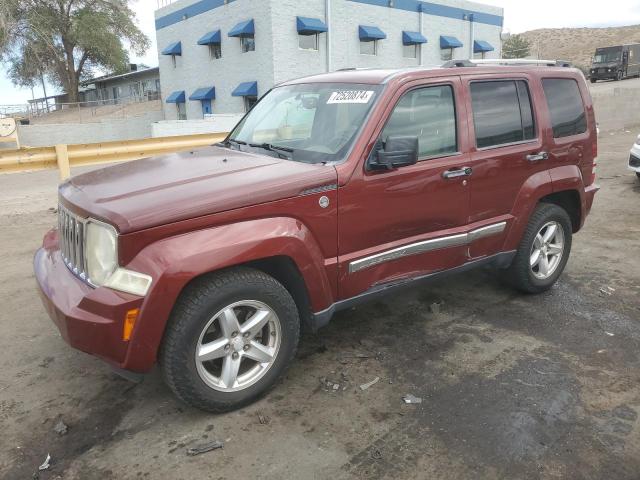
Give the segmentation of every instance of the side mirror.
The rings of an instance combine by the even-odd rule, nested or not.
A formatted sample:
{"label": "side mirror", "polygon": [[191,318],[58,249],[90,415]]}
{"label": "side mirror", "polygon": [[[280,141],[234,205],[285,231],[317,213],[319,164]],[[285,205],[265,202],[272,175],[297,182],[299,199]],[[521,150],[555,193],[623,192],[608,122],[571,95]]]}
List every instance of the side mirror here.
{"label": "side mirror", "polygon": [[384,149],[376,152],[371,160],[370,165],[373,169],[383,169],[390,170],[417,163],[418,158],[419,140],[417,136],[388,136],[385,142]]}

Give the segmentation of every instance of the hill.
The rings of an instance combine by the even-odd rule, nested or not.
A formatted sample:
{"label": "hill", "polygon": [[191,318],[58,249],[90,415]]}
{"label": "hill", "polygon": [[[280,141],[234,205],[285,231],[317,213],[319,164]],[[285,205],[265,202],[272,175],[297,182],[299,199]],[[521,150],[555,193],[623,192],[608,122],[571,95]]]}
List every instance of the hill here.
{"label": "hill", "polygon": [[596,48],[631,43],[640,43],[640,24],[631,26],[599,28],[577,28],[539,29],[525,32],[521,34],[532,43],[531,54],[544,59],[558,59],[567,60],[582,68],[590,67],[592,57]]}

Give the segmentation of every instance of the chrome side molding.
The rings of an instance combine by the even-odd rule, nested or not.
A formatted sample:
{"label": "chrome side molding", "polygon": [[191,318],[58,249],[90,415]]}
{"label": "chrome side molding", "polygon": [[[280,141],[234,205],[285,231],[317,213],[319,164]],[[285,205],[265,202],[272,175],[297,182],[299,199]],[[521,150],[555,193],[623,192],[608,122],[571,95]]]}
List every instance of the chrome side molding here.
{"label": "chrome side molding", "polygon": [[349,265],[349,273],[353,273],[376,265],[408,256],[424,253],[430,251],[456,246],[466,245],[471,243],[476,240],[501,233],[506,227],[506,222],[505,221],[479,228],[466,233],[447,236],[429,240],[414,243],[399,247],[353,261]]}

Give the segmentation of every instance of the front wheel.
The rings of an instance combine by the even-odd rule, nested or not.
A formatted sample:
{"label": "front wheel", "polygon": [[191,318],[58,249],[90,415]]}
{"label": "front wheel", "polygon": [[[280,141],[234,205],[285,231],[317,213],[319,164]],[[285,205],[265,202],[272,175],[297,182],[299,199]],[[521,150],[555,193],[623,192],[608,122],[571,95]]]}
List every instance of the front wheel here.
{"label": "front wheel", "polygon": [[518,289],[527,293],[540,293],[550,288],[558,279],[565,267],[570,253],[572,241],[572,226],[570,218],[565,210],[554,204],[541,203],[536,208],[530,219],[522,240],[515,257],[507,273],[512,284]]}
{"label": "front wheel", "polygon": [[597,80],[594,78],[590,78],[590,82],[593,84],[594,82],[595,84]]}
{"label": "front wheel", "polygon": [[187,404],[211,412],[222,412],[238,408],[255,400],[273,386],[292,360],[299,340],[300,322],[296,304],[287,290],[272,277],[262,272],[247,268],[236,268],[197,279],[187,287],[176,303],[166,331],[160,358],[166,382],[176,395]]}

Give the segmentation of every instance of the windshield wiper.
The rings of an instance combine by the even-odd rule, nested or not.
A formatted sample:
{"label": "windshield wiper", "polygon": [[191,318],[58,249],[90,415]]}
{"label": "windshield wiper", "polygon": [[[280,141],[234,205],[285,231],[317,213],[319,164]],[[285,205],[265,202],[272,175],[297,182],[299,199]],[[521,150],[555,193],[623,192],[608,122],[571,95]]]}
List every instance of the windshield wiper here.
{"label": "windshield wiper", "polygon": [[228,147],[230,144],[234,144],[238,146],[241,145],[247,145],[247,142],[246,142],[239,140],[229,138],[222,144]]}
{"label": "windshield wiper", "polygon": [[259,144],[249,143],[249,147],[261,148],[268,151],[272,151],[278,154],[282,158],[289,159],[292,157],[283,154],[282,152],[293,153],[294,149],[287,147],[274,145],[267,143],[263,143]]}

